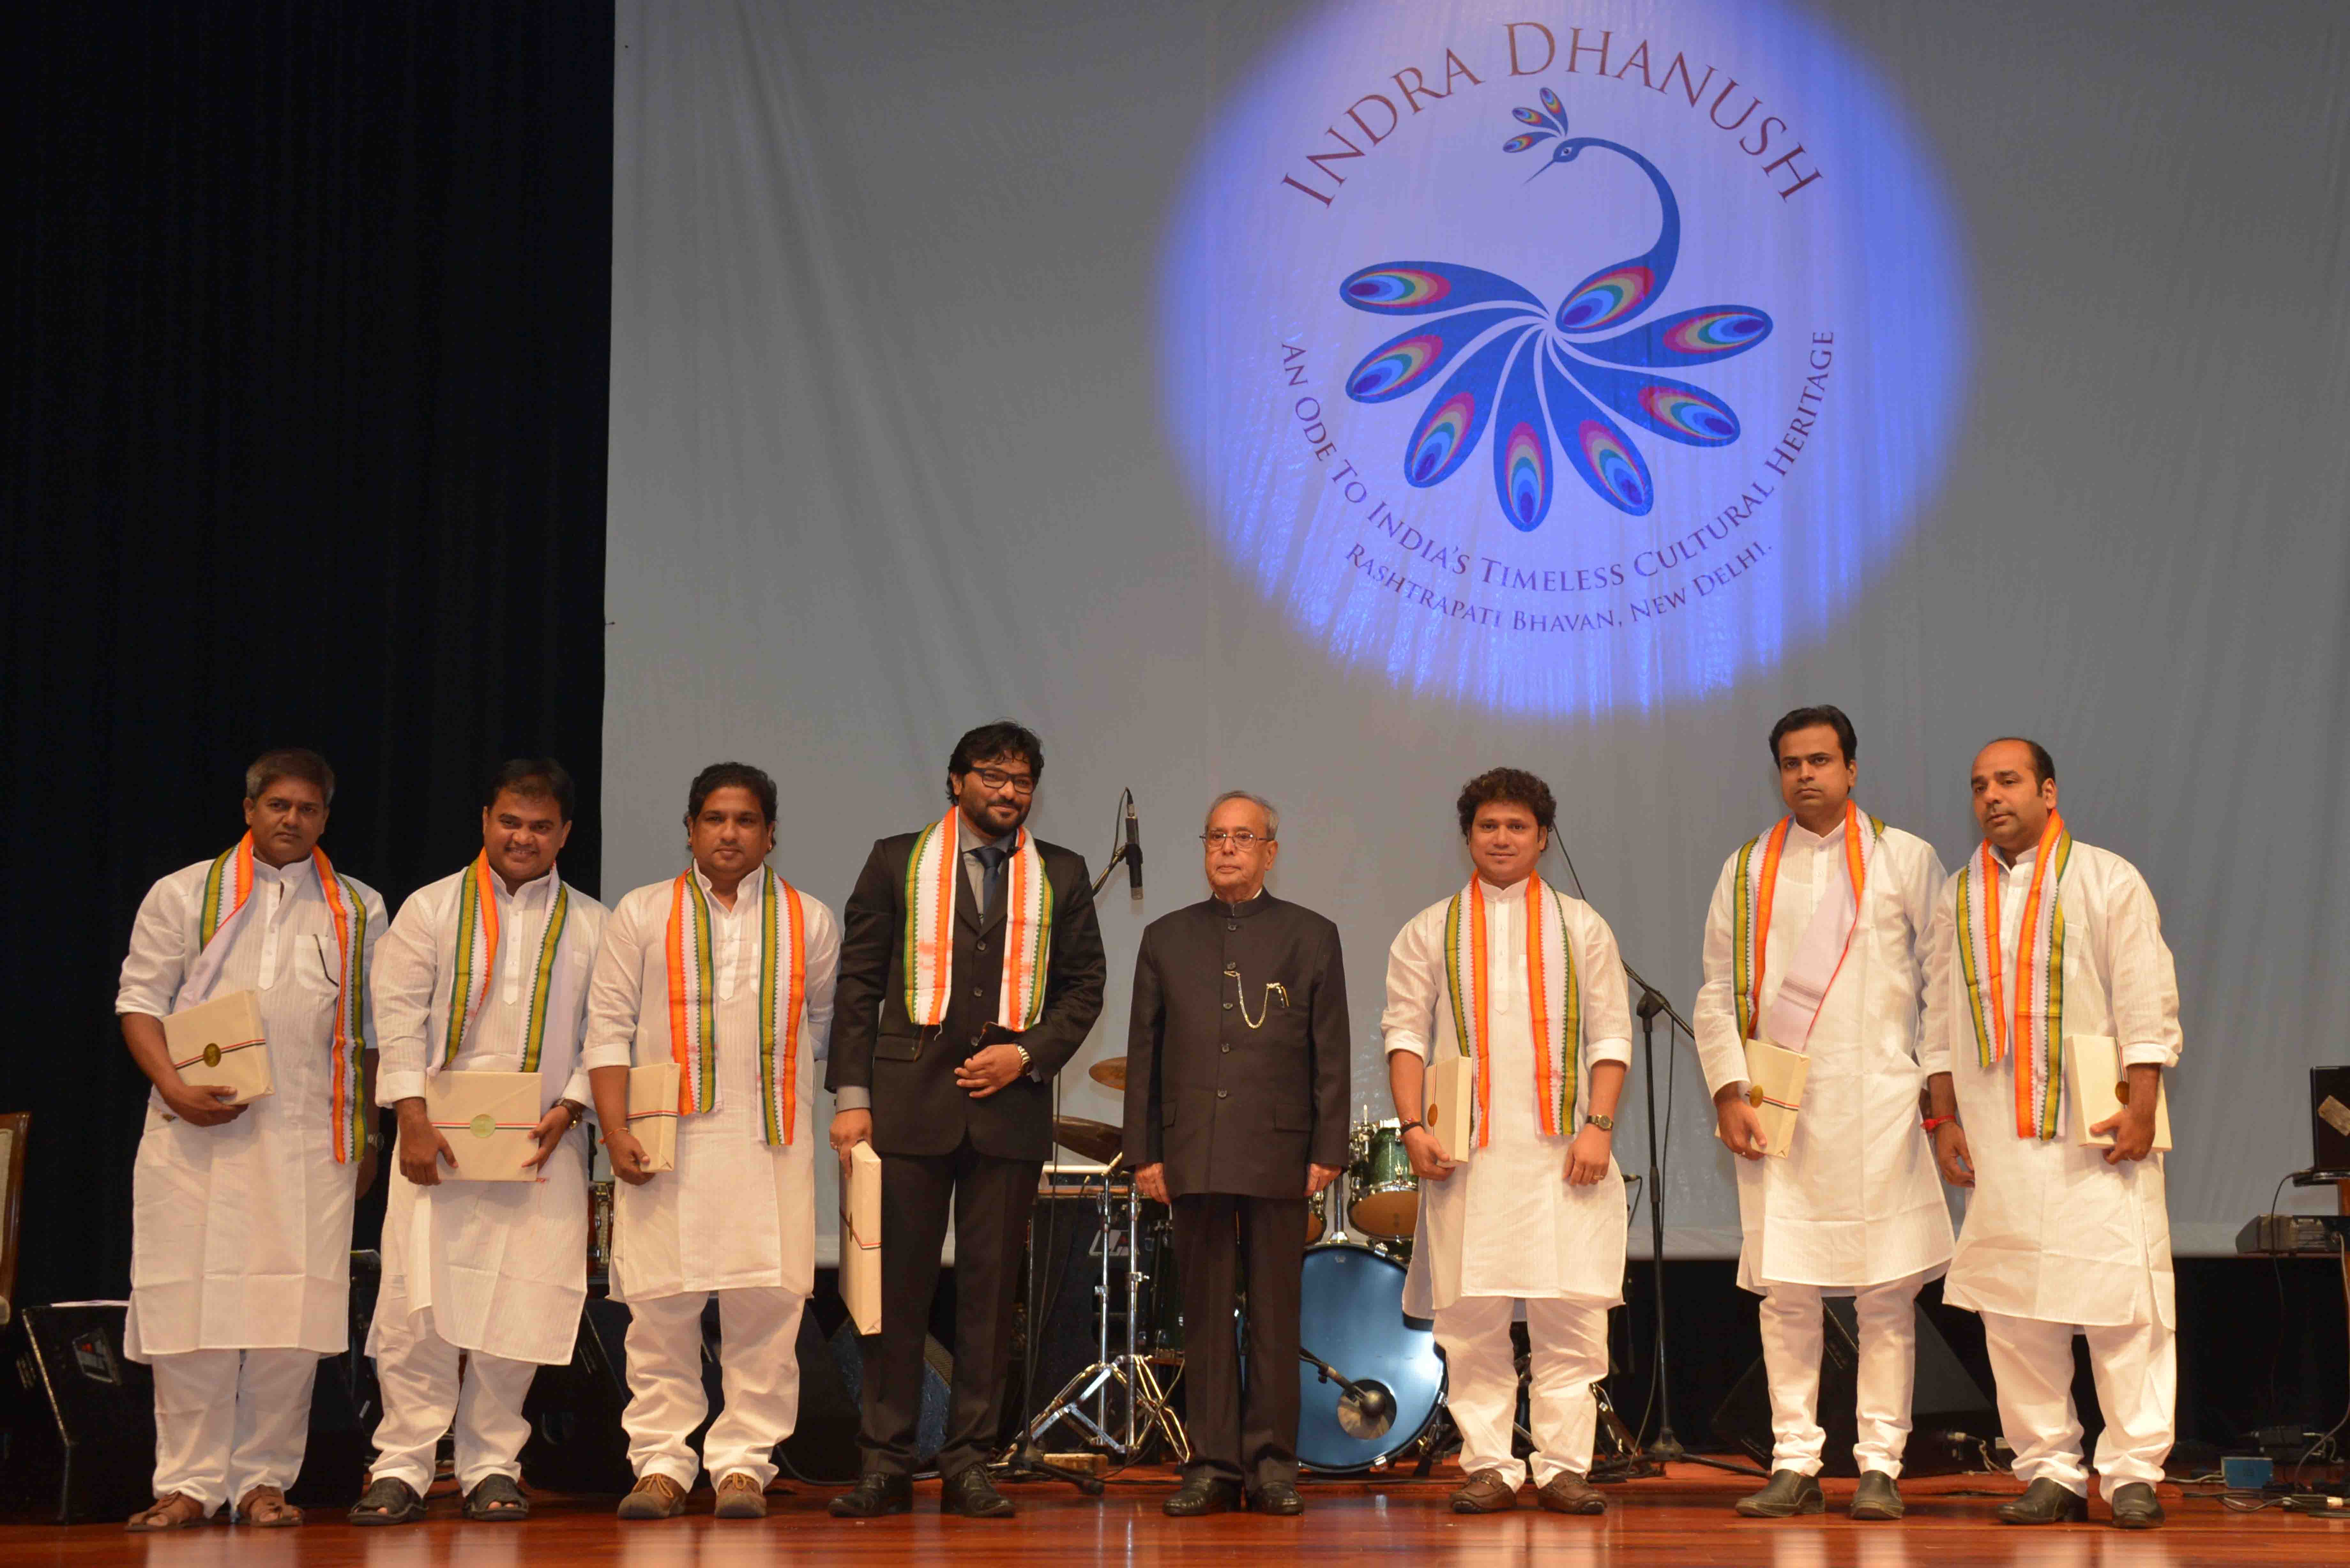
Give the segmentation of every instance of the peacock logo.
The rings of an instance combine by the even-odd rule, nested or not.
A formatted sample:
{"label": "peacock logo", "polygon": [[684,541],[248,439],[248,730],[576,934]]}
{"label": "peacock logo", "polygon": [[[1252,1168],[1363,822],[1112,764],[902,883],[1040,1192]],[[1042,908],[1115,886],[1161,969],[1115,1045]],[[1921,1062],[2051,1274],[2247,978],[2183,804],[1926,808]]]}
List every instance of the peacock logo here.
{"label": "peacock logo", "polygon": [[1647,156],[1617,141],[1569,134],[1565,104],[1545,87],[1538,109],[1519,107],[1513,116],[1527,129],[1502,145],[1512,155],[1555,142],[1532,179],[1594,151],[1628,159],[1650,182],[1662,211],[1659,233],[1647,252],[1605,266],[1569,288],[1554,313],[1536,293],[1496,273],[1449,261],[1384,261],[1349,274],[1338,286],[1345,305],[1377,317],[1417,318],[1413,326],[1367,352],[1344,380],[1347,396],[1363,405],[1394,402],[1435,387],[1404,443],[1403,477],[1417,489],[1440,486],[1464,468],[1491,428],[1494,493],[1503,516],[1521,533],[1540,528],[1551,510],[1561,458],[1598,498],[1627,515],[1646,516],[1656,504],[1656,483],[1627,425],[1693,448],[1721,448],[1739,441],[1742,423],[1727,401],[1701,387],[1662,373],[1733,358],[1766,340],[1773,324],[1762,309],[1744,305],[1707,305],[1640,323],[1670,283],[1681,244],[1680,208],[1667,176]]}

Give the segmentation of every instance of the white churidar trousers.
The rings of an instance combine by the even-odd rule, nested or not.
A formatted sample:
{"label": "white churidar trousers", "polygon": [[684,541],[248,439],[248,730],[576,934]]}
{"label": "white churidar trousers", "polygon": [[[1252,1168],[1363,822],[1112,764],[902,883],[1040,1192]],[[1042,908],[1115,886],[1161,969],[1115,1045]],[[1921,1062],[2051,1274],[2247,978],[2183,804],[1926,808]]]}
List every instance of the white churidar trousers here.
{"label": "white churidar trousers", "polygon": [[[1854,1293],[1858,1337],[1855,1459],[1861,1474],[1876,1469],[1898,1480],[1910,1428],[1916,1348],[1915,1297],[1925,1277],[1917,1275]],[[1817,1286],[1772,1282],[1758,1310],[1775,1439],[1772,1468],[1815,1477],[1822,1469],[1825,1435],[1816,1417],[1824,1343],[1823,1291]]]}
{"label": "white churidar trousers", "polygon": [[[689,1490],[705,1466],[714,1481],[738,1471],[750,1473],[764,1489],[776,1473],[771,1450],[795,1430],[799,1389],[795,1341],[806,1295],[776,1288],[747,1288],[629,1299],[631,1319],[625,1340],[631,1399],[623,1416],[631,1469],[639,1477],[660,1472]],[[702,1303],[713,1294],[719,1303],[723,1408],[704,1437],[702,1455],[698,1461],[687,1439],[708,1412],[701,1370]]]}
{"label": "white churidar trousers", "polygon": [[[1531,1351],[1529,1411],[1535,1450],[1532,1458],[1532,1480],[1538,1488],[1565,1471],[1587,1476],[1596,1442],[1596,1407],[1591,1386],[1606,1376],[1607,1307],[1602,1303],[1570,1298],[1529,1300],[1524,1303]],[[1504,1296],[1463,1296],[1434,1313],[1434,1336],[1448,1363],[1447,1402],[1462,1438],[1461,1462],[1464,1477],[1496,1469],[1514,1486],[1527,1475],[1527,1465],[1514,1457],[1512,1442],[1519,1387],[1510,1332],[1517,1303]]]}
{"label": "white churidar trousers", "polygon": [[[455,1422],[454,1471],[462,1492],[468,1493],[491,1474],[520,1479],[519,1454],[531,1431],[522,1409],[538,1365],[475,1352],[462,1352],[426,1325],[430,1320],[421,1315],[377,1324],[375,1357],[384,1411],[374,1436],[377,1452],[370,1474],[377,1480],[396,1479],[422,1494],[434,1480],[437,1441]],[[460,1356],[464,1357],[461,1386]]]}
{"label": "white churidar trousers", "polygon": [[[2080,1496],[2087,1495],[2089,1470],[2084,1462],[2081,1428],[2071,1395],[2074,1374],[2073,1325],[1987,1313],[1981,1314],[2005,1438],[2014,1451],[2012,1472],[2025,1483],[2045,1477]],[[2101,1495],[2109,1502],[2117,1486],[2133,1482],[2158,1484],[2174,1437],[2177,1380],[2175,1339],[2171,1331],[2152,1316],[2137,1323],[2084,1328],[2095,1388],[2106,1423],[2095,1457]]]}
{"label": "white churidar trousers", "polygon": [[258,1486],[290,1487],[300,1471],[306,1450],[312,1389],[320,1356],[314,1351],[218,1348],[152,1355],[158,1450],[153,1494],[182,1493],[202,1503],[207,1512],[239,1501]]}

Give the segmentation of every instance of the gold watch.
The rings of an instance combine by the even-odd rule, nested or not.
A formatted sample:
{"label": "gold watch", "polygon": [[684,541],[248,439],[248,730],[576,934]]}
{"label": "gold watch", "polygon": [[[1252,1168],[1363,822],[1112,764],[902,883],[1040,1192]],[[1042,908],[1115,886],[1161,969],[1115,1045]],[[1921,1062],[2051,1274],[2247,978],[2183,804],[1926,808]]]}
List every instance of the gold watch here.
{"label": "gold watch", "polygon": [[1586,1113],[1585,1118],[1586,1124],[1612,1134],[1615,1125],[1612,1116],[1599,1114]]}

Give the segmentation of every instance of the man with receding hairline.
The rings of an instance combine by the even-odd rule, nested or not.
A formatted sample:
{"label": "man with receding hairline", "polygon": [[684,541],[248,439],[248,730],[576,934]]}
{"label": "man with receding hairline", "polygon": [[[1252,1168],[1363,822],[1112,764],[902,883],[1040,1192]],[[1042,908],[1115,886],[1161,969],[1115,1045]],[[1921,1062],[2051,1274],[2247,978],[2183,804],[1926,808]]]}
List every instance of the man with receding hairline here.
{"label": "man with receding hairline", "polygon": [[[368,981],[385,909],[377,892],[335,868],[319,846],[335,789],[332,769],[313,751],[265,753],[245,773],[244,837],[228,850],[163,877],[141,901],[122,969],[117,1006],[127,1046],[153,1085],[134,1175],[134,1252],[125,1353],[154,1366],[157,1429],[156,1501],[128,1522],[134,1532],[196,1526],[225,1502],[240,1521],[262,1528],[302,1523],[283,1493],[300,1471],[317,1359],[347,1348],[352,1205],[373,1179],[372,1015]],[[226,1088],[191,1088],[172,1058],[161,1021],[170,1014],[242,989],[255,993],[274,1090],[243,1106],[225,1106]]]}
{"label": "man with receding hairline", "polygon": [[[369,1340],[383,1399],[369,1488],[348,1514],[360,1526],[421,1522],[440,1440],[454,1426],[455,1474],[468,1519],[519,1521],[530,1510],[518,1486],[520,1450],[531,1429],[521,1413],[537,1366],[570,1361],[586,1293],[588,1137],[571,1136],[585,1116],[590,1090],[579,1058],[588,983],[605,921],[604,906],[562,879],[556,861],[572,829],[575,785],[561,763],[543,758],[510,760],[492,777],[480,815],[482,846],[466,867],[418,890],[404,902],[380,950],[375,984],[382,1059],[377,1101],[397,1112],[400,1136],[382,1234],[383,1276]],[[536,1075],[535,1180],[462,1180],[449,1138],[427,1116],[427,1083],[447,1072]]]}
{"label": "man with receding hairline", "polygon": [[[2150,890],[2137,869],[2116,854],[2074,841],[2060,812],[2054,761],[2039,742],[2010,736],[1987,744],[1973,761],[1970,790],[1985,838],[1944,887],[1933,916],[1923,1052],[1936,1155],[1945,1179],[1970,1191],[1944,1300],[1981,1314],[2014,1474],[2027,1490],[1997,1511],[2002,1522],[2028,1525],[2086,1519],[2089,1473],[2072,1397],[2074,1334],[2085,1337],[2105,1426],[2095,1460],[2100,1488],[2118,1528],[2156,1528],[2165,1518],[2156,1492],[2176,1429],[2176,1306],[2162,1158],[2153,1151],[2163,1073],[2181,1056],[2175,969]],[[2066,1062],[2082,1036],[2109,1040],[2126,1082],[2126,1108],[2088,1129],[2114,1138],[2110,1149],[2075,1143]]]}
{"label": "man with receding hairline", "polygon": [[[1153,920],[1138,950],[1129,1026],[1123,1143],[1139,1192],[1170,1207],[1186,1323],[1202,1326],[1187,1343],[1185,1381],[1191,1459],[1183,1486],[1161,1508],[1175,1518],[1224,1511],[1243,1502],[1257,1512],[1292,1516],[1304,1511],[1296,1488],[1302,1277],[1308,1199],[1334,1181],[1346,1159],[1349,1040],[1339,932],[1327,918],[1271,895],[1264,886],[1280,851],[1278,812],[1261,796],[1230,790],[1211,803],[1201,836],[1209,898]],[[1230,1325],[1246,1292],[1246,1379]]]}
{"label": "man with receding hairline", "polygon": [[[840,936],[835,916],[766,865],[776,838],[777,787],[767,773],[739,762],[706,766],[690,784],[685,819],[688,866],[674,877],[631,890],[611,910],[593,971],[583,1054],[617,1187],[610,1293],[631,1309],[625,1345],[630,1399],[623,1417],[636,1484],[617,1510],[623,1520],[659,1520],[681,1514],[699,1472],[711,1474],[717,1518],[764,1518],[775,1447],[795,1430],[798,1401],[797,1327],[814,1281],[816,1064],[827,1050]],[[678,1067],[673,1168],[655,1170],[629,1120],[630,1067]],[[703,1308],[714,1296],[719,1311],[723,1405],[695,1454],[689,1439],[709,1411],[702,1377]]]}

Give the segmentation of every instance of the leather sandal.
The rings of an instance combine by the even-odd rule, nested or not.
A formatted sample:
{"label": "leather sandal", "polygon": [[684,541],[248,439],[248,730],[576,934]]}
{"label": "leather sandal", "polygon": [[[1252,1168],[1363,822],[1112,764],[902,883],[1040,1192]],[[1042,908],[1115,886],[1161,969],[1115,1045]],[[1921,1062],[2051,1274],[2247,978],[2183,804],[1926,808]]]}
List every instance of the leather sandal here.
{"label": "leather sandal", "polygon": [[207,1511],[203,1504],[188,1495],[175,1491],[157,1498],[151,1505],[127,1519],[125,1529],[129,1532],[157,1532],[200,1526],[207,1522]]}
{"label": "leather sandal", "polygon": [[303,1511],[286,1501],[282,1489],[273,1485],[263,1485],[251,1488],[239,1501],[233,1518],[233,1522],[257,1528],[288,1528],[305,1523]]}
{"label": "leather sandal", "polygon": [[513,1478],[494,1472],[480,1480],[465,1497],[463,1511],[465,1519],[477,1521],[521,1521],[530,1517],[530,1503]]}
{"label": "leather sandal", "polygon": [[376,1478],[347,1512],[348,1521],[356,1526],[384,1526],[421,1522],[427,1515],[424,1499],[405,1482],[393,1477]]}

